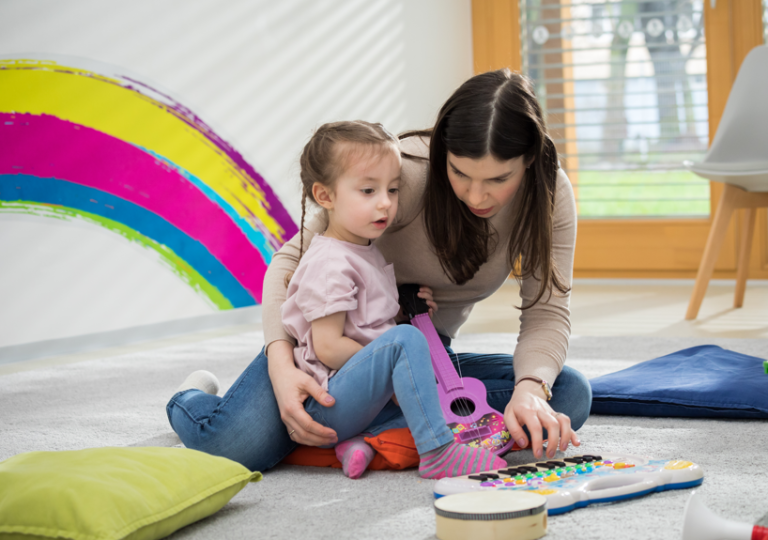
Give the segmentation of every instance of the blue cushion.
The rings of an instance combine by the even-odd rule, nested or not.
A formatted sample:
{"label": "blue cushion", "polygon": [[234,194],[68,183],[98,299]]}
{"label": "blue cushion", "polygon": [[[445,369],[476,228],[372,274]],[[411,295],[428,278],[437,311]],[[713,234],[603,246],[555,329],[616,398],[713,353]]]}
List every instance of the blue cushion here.
{"label": "blue cushion", "polygon": [[668,417],[742,418],[768,419],[768,375],[764,371],[762,359],[723,349],[713,345],[705,345],[687,349],[638,364],[627,369],[589,380],[593,393],[592,414]]}

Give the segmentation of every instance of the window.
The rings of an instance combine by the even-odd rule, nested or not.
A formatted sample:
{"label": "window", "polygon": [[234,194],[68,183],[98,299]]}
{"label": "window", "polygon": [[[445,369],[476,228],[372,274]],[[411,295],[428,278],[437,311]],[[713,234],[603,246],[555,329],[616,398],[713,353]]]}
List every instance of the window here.
{"label": "window", "polygon": [[[562,164],[575,185],[580,214],[574,266],[576,277],[657,278],[692,278],[696,275],[710,228],[712,212],[720,200],[723,186],[715,181],[708,184],[682,169],[682,159],[702,160],[708,137],[715,134],[735,76],[750,49],[765,42],[768,0],[591,0],[472,0],[474,68],[477,73],[507,67],[516,71],[526,71],[534,80],[551,129],[563,157]],[[692,135],[688,149],[667,148],[667,153],[658,152],[666,109],[660,110],[659,86],[663,88],[662,74],[677,82],[667,96],[674,96],[678,121],[665,126]],[[741,221],[734,220],[714,272],[716,278],[734,278]],[[760,224],[756,241],[760,253],[751,259],[750,279],[768,279],[768,227]],[[689,57],[680,70],[655,66],[649,47],[658,30],[659,48],[678,46],[671,54]],[[645,108],[627,100],[630,85],[645,84]],[[611,68],[623,76],[623,89],[609,94]],[[607,132],[607,117],[623,111],[618,126],[620,136]],[[613,47],[624,19],[625,49]],[[648,139],[641,145],[629,135],[631,129]],[[588,96],[581,89],[590,83],[598,95]],[[766,223],[766,213],[758,212],[759,223]],[[608,99],[611,94],[618,103],[609,107]],[[700,192],[680,193],[691,186]],[[646,130],[656,124],[653,138]],[[605,149],[617,148],[613,158]],[[588,127],[595,135],[583,134]],[[594,71],[585,76],[582,68]],[[621,168],[622,161],[632,166]],[[703,21],[703,30],[695,29]]]}
{"label": "window", "polygon": [[572,0],[568,3],[551,0],[522,0],[521,9],[523,71],[534,81],[538,97],[546,111],[548,127],[558,148],[562,164],[575,188],[579,218],[661,217],[701,217],[710,215],[710,183],[684,169],[683,160],[701,161],[706,153],[709,136],[705,45],[702,0]]}

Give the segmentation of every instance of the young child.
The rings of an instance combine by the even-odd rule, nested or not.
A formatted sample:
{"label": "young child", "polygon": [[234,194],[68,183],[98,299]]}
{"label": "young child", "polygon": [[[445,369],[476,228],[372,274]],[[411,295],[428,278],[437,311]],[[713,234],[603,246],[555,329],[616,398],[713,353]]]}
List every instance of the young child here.
{"label": "young child", "polygon": [[399,310],[394,270],[373,243],[394,220],[397,210],[401,160],[397,139],[378,124],[359,121],[325,124],[319,128],[305,147],[301,156],[302,206],[302,241],[307,198],[320,206],[327,215],[328,228],[313,239],[290,280],[281,313],[284,327],[299,342],[294,351],[295,364],[335,397],[335,405],[326,409],[309,397],[304,409],[318,422],[335,430],[341,442],[335,448],[345,474],[352,479],[360,477],[375,454],[359,434],[384,429],[387,423],[403,415],[413,435],[420,457],[419,473],[425,478],[456,476],[503,467],[507,464],[489,451],[455,443],[451,430],[447,427],[438,400],[435,378],[425,337],[411,325],[396,325],[394,319]]}

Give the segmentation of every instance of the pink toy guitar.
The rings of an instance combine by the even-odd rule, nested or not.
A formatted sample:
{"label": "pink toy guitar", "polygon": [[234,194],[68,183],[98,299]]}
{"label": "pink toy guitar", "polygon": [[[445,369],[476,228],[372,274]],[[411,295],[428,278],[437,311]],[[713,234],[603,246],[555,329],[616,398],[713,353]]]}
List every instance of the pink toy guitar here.
{"label": "pink toy guitar", "polygon": [[470,446],[487,448],[498,454],[505,452],[511,448],[514,443],[503,421],[503,414],[493,409],[488,405],[486,388],[479,379],[458,376],[428,314],[429,309],[425,301],[417,296],[420,286],[408,284],[399,286],[400,303],[404,312],[411,320],[411,324],[420,330],[425,336],[429,345],[431,360],[437,378],[439,401],[448,426],[453,432],[456,441]]}

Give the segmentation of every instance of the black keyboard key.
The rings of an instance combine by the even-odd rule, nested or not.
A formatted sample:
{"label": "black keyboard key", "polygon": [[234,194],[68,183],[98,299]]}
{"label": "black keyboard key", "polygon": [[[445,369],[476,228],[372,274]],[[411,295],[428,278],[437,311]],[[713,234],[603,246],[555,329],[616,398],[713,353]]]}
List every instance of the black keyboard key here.
{"label": "black keyboard key", "polygon": [[538,468],[537,467],[527,466],[518,466],[517,469],[528,473],[534,473],[538,472]]}
{"label": "black keyboard key", "polygon": [[480,481],[484,481],[488,479],[483,475],[472,475],[468,477],[470,479]]}
{"label": "black keyboard key", "polygon": [[566,465],[566,463],[562,461],[549,461],[546,463],[554,465],[557,467],[565,467]]}
{"label": "black keyboard key", "polygon": [[596,459],[592,456],[588,455],[584,455],[580,457],[584,460],[583,461],[588,463],[591,462],[596,461]]}
{"label": "black keyboard key", "polygon": [[584,462],[585,460],[581,457],[575,457],[571,458],[565,458],[564,461],[569,463],[580,464]]}
{"label": "black keyboard key", "polygon": [[490,473],[483,473],[483,475],[487,477],[489,479],[498,479],[499,477],[499,475],[498,474]]}
{"label": "black keyboard key", "polygon": [[556,465],[552,463],[536,463],[537,468],[543,468],[549,470],[557,468],[557,465]]}

